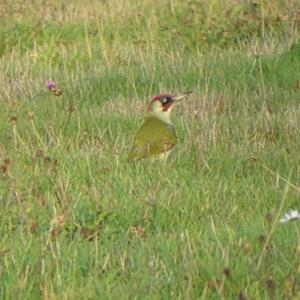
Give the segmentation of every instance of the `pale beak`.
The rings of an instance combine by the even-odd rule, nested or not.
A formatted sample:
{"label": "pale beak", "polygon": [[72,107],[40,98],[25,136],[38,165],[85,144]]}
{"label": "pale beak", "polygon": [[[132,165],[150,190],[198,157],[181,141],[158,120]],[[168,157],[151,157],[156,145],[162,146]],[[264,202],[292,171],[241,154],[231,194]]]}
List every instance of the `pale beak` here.
{"label": "pale beak", "polygon": [[180,95],[178,95],[173,97],[174,104],[176,104],[182,100],[183,99],[190,95],[193,91],[188,91]]}

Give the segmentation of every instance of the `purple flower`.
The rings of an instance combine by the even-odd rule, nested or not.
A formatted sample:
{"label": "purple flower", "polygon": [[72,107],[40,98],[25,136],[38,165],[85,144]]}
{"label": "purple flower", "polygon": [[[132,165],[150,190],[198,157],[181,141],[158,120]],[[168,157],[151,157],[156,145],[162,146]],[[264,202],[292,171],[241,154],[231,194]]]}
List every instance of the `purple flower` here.
{"label": "purple flower", "polygon": [[46,82],[47,88],[51,91],[56,88],[56,83],[54,81],[50,80]]}

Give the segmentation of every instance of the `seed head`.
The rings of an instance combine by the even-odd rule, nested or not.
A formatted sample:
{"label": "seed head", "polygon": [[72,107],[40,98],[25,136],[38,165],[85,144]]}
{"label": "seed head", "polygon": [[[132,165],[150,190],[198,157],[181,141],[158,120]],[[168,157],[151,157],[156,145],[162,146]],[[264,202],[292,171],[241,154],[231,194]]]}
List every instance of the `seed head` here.
{"label": "seed head", "polygon": [[257,239],[258,239],[258,243],[259,242],[261,246],[265,246],[264,245],[267,239],[265,235],[261,234],[262,235],[259,235]]}
{"label": "seed head", "polygon": [[57,97],[62,95],[63,93],[60,89],[56,89],[54,92],[54,95],[57,96]]}
{"label": "seed head", "polygon": [[9,158],[5,158],[4,160],[4,164],[9,165],[10,163],[10,159]]}
{"label": "seed head", "polygon": [[272,300],[275,299],[276,287],[276,283],[272,277],[271,275],[266,281],[266,286],[269,294],[269,298]]}
{"label": "seed head", "polygon": [[34,219],[33,221],[32,219],[32,221],[29,228],[30,233],[36,233],[38,228],[38,221]]}
{"label": "seed head", "polygon": [[1,164],[0,167],[0,172],[4,175],[6,175],[8,171],[8,166],[5,164]]}
{"label": "seed head", "polygon": [[245,255],[249,255],[250,254],[252,250],[252,246],[250,242],[249,241],[245,241],[242,246],[243,251]]}
{"label": "seed head", "polygon": [[239,294],[239,300],[247,300],[247,296],[241,291]]}
{"label": "seed head", "polygon": [[269,212],[269,213],[266,214],[265,218],[267,223],[270,224],[272,223],[273,219],[273,214]]}
{"label": "seed head", "polygon": [[33,120],[34,116],[34,113],[33,112],[29,112],[28,114],[28,118],[29,120]]}
{"label": "seed head", "polygon": [[266,281],[266,285],[268,289],[273,290],[276,288],[276,283],[272,277],[271,275]]}
{"label": "seed head", "polygon": [[61,232],[61,228],[60,227],[56,227],[51,230],[51,235],[52,239],[54,239],[58,237]]}
{"label": "seed head", "polygon": [[224,275],[228,277],[230,276],[230,271],[229,267],[225,267],[223,270]]}
{"label": "seed head", "polygon": [[43,150],[41,149],[37,149],[36,152],[36,156],[38,157],[42,157],[43,155]]}
{"label": "seed head", "polygon": [[51,161],[51,157],[49,156],[45,156],[44,159],[45,164],[46,163],[50,163]]}
{"label": "seed head", "polygon": [[16,115],[12,115],[10,119],[11,124],[14,126],[16,125],[17,121],[17,116]]}
{"label": "seed head", "polygon": [[59,95],[60,97],[63,93],[57,86],[56,82],[55,82],[51,80],[50,80],[46,82],[46,85],[49,91],[51,91],[54,95],[58,97]]}

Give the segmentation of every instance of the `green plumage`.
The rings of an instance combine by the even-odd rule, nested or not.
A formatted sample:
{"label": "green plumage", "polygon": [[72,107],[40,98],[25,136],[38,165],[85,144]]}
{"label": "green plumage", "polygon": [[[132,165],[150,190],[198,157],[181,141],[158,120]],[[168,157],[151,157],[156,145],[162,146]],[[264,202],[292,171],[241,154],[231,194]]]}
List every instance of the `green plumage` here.
{"label": "green plumage", "polygon": [[133,161],[137,161],[142,159],[160,155],[166,152],[172,148],[175,144],[177,139],[176,135],[175,130],[172,125],[162,121],[158,118],[152,116],[147,118],[145,122],[137,133],[135,137],[131,151],[129,157],[129,159]]}

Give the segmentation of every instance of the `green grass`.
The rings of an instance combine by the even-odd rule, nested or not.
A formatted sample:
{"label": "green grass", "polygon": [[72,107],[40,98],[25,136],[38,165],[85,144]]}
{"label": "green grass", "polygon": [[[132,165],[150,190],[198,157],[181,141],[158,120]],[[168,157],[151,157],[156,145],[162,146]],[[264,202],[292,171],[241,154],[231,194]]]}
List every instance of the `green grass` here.
{"label": "green grass", "polygon": [[[299,299],[300,230],[298,222],[278,224],[279,218],[290,209],[299,209],[300,151],[300,81],[299,6],[298,1],[217,1],[163,1],[72,1],[67,5],[58,0],[46,2],[35,0],[29,5],[19,0],[0,6],[0,211],[0,299]],[[186,104],[176,108],[173,118],[179,141],[166,163],[146,161],[135,164],[128,163],[127,158],[135,132],[141,124],[151,96],[163,92],[181,92],[191,89],[195,91]],[[55,79],[64,95],[57,97],[47,90],[44,82]]]}

